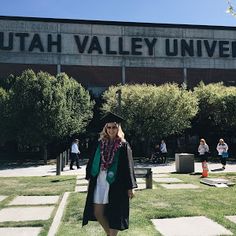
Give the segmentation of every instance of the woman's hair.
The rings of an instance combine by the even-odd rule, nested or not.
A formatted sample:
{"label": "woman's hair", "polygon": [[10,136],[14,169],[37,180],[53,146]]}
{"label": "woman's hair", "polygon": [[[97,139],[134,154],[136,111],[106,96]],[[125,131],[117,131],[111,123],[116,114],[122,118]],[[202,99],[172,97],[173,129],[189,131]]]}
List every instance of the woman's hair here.
{"label": "woman's hair", "polygon": [[224,144],[224,139],[221,138],[219,141],[219,142],[223,142]]}
{"label": "woman's hair", "polygon": [[[118,130],[117,136],[121,139],[122,142],[126,141],[125,140],[124,136],[124,132],[122,130],[121,125],[115,122],[110,122],[113,123],[117,126]],[[107,132],[107,126],[108,122],[103,128],[103,129],[100,133],[99,142],[100,140],[109,139],[109,136]]]}
{"label": "woman's hair", "polygon": [[202,141],[205,146],[206,142],[205,139],[201,138],[200,141],[201,143]]}

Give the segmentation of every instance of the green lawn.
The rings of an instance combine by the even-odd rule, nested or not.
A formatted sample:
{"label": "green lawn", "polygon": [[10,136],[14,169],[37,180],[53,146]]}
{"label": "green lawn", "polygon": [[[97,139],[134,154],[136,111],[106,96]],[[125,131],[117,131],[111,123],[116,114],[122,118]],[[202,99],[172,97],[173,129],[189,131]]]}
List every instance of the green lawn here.
{"label": "green lawn", "polygon": [[[130,229],[122,232],[118,235],[141,236],[147,235],[156,236],[160,235],[154,228],[150,220],[154,218],[167,218],[187,216],[205,216],[219,223],[231,231],[236,235],[236,224],[232,223],[223,216],[228,215],[232,215],[236,214],[236,186],[228,188],[217,188],[204,185],[199,183],[200,175],[176,174],[170,174],[171,177],[175,177],[180,179],[187,183],[195,184],[200,186],[200,189],[184,190],[168,190],[162,187],[158,184],[154,184],[155,189],[149,190],[136,191],[136,196],[131,203]],[[81,226],[83,209],[85,200],[86,194],[82,193],[72,193],[70,196],[66,211],[60,228],[57,236],[73,236],[77,235],[82,236],[100,236],[104,235],[103,231],[97,222],[91,222],[86,226],[82,228]],[[236,182],[236,173],[230,174],[223,173],[221,174],[211,174],[210,177],[225,177],[235,182]]]}
{"label": "green lawn", "polygon": [[[64,192],[68,191],[73,192],[75,187],[76,180],[76,176],[50,176],[45,177],[0,177],[0,195],[5,195],[9,197],[0,203],[0,209],[7,207],[7,205],[15,196],[24,195],[30,196],[31,195],[40,195],[44,196],[49,195],[59,195],[61,199]],[[54,216],[59,205],[56,205],[52,215],[51,219],[44,221],[38,221],[16,222],[8,222],[0,223],[0,227],[19,226],[29,226],[44,227],[40,234],[40,236],[46,236],[52,222]]]}
{"label": "green lawn", "polygon": [[[184,190],[167,190],[154,182],[154,190],[148,190],[136,191],[136,196],[131,202],[130,229],[122,232],[118,235],[141,236],[156,236],[160,235],[154,228],[150,220],[153,218],[168,218],[186,216],[198,216],[203,215],[219,223],[231,231],[236,235],[236,225],[223,217],[226,215],[232,215],[236,214],[236,186],[228,188],[217,188],[204,185],[199,183],[200,175],[176,174],[170,174],[170,177],[175,177],[184,181],[184,183],[192,183],[200,186],[200,189]],[[7,206],[5,205],[18,195],[59,195],[62,197],[63,193],[67,191],[73,192],[76,181],[76,176],[55,176],[51,177],[29,177],[7,178],[0,178],[1,187],[0,190],[0,195],[8,195],[9,197],[0,203],[0,209]],[[86,226],[82,228],[82,216],[86,194],[84,193],[71,193],[68,202],[59,231],[57,236],[100,236],[104,235],[103,231],[97,222],[91,222]],[[39,236],[46,236],[52,222],[52,218],[47,221],[36,221],[21,223],[0,223],[0,227],[7,226],[39,226],[44,228]],[[236,182],[236,173],[227,174],[226,172],[219,174],[211,174],[210,177],[224,177]],[[56,206],[52,217],[54,216],[58,206]]]}

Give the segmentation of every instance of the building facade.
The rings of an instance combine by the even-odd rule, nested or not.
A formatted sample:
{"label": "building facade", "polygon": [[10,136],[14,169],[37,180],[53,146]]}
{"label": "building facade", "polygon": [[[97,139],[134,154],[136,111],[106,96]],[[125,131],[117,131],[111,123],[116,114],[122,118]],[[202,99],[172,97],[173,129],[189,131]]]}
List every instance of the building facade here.
{"label": "building facade", "polygon": [[235,85],[236,81],[236,27],[187,25],[142,23],[77,20],[56,19],[21,17],[10,17],[0,16],[0,79],[10,74],[19,75],[26,69],[30,68],[36,71],[47,71],[54,75],[60,72],[64,72],[71,76],[95,94],[99,94],[110,85],[130,83],[149,83],[158,85],[168,82],[185,83],[190,88],[196,86],[201,80],[207,83],[223,81],[227,85]]}

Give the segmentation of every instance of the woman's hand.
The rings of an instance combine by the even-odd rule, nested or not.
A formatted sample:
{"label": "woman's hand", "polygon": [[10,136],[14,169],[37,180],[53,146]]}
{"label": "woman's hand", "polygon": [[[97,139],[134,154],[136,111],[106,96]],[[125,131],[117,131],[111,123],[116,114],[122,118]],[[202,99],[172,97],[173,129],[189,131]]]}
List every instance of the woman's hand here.
{"label": "woman's hand", "polygon": [[134,190],[133,189],[129,189],[128,192],[128,196],[131,200],[134,196]]}

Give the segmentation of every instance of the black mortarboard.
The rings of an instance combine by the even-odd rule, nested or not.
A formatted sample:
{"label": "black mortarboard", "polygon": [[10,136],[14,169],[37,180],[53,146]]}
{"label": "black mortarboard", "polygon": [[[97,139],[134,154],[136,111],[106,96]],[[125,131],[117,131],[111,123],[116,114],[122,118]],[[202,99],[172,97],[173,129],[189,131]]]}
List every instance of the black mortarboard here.
{"label": "black mortarboard", "polygon": [[115,114],[111,112],[108,112],[108,113],[104,115],[101,119],[102,124],[105,125],[107,123],[114,123],[112,122],[121,123],[123,120],[124,122],[124,119],[118,115]]}

